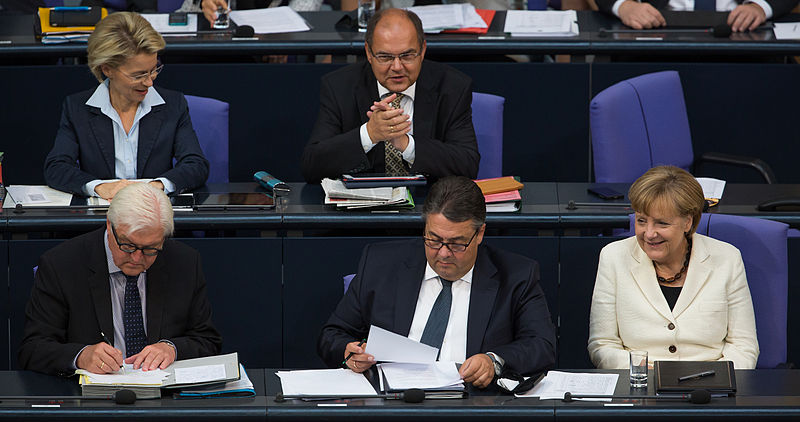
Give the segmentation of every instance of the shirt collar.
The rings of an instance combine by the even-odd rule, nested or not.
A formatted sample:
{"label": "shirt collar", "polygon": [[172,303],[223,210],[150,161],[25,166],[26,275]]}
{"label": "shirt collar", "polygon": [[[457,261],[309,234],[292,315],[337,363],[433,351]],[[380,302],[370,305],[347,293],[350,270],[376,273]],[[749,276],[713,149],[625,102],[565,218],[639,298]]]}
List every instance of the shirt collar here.
{"label": "shirt collar", "polygon": [[[423,281],[439,277],[439,276],[433,269],[430,264],[426,262],[426,267]],[[451,280],[454,281],[462,280],[468,283],[472,283],[474,264],[470,269],[464,276],[457,280]]]}
{"label": "shirt collar", "polygon": [[[415,82],[405,90],[401,92],[406,96],[412,101],[414,101],[415,97],[416,82]],[[381,98],[385,95],[390,93],[390,91],[378,82],[377,82],[379,98]]]}
{"label": "shirt collar", "polygon": [[[99,84],[92,96],[87,100],[86,104],[95,107],[100,108],[103,113],[107,115],[111,115],[113,108],[111,104],[108,85],[110,80],[106,79],[103,83]],[[165,102],[158,92],[153,85],[148,91],[143,100],[139,105],[139,111],[136,113],[142,116],[148,113],[153,106],[164,104]],[[116,114],[115,109],[112,113]]]}

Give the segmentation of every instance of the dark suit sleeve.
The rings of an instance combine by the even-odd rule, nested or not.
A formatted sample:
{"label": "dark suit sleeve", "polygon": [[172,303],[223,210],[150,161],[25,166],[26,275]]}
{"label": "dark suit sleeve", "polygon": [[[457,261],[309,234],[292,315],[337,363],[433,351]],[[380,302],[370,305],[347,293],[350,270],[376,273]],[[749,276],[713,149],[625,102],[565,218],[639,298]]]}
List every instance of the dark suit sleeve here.
{"label": "dark suit sleeve", "polygon": [[71,375],[74,371],[72,367],[74,358],[86,344],[72,343],[67,343],[67,332],[69,307],[65,300],[65,294],[57,280],[58,275],[54,264],[44,255],[40,261],[29,301],[26,308],[26,321],[23,338],[18,354],[20,366],[24,369],[37,371],[55,375]]}
{"label": "dark suit sleeve", "polygon": [[192,125],[186,100],[183,94],[178,94],[179,102],[176,116],[178,121],[174,137],[173,156],[176,161],[175,166],[157,177],[166,178],[175,184],[176,192],[181,192],[203,186],[206,182],[209,174],[209,164],[203,153]]}
{"label": "dark suit sleeve", "polygon": [[[410,172],[429,175],[438,178],[451,175],[465,176],[473,179],[477,177],[480,158],[478,150],[476,137],[472,121],[472,92],[471,83],[464,84],[460,92],[453,93],[457,99],[454,106],[451,110],[439,109],[440,118],[448,122],[441,139],[431,139],[420,136],[414,135],[415,145],[415,160]],[[431,117],[415,115],[414,119],[422,118]],[[452,113],[446,119],[442,114],[444,113]]]}
{"label": "dark suit sleeve", "polygon": [[323,177],[334,178],[350,172],[357,173],[371,167],[369,160],[361,145],[360,136],[360,125],[346,131],[343,125],[347,105],[341,103],[342,99],[338,98],[329,78],[323,78],[320,92],[319,113],[310,138],[304,150],[302,160],[302,172],[306,181],[310,183],[319,183]]}
{"label": "dark suit sleeve", "polygon": [[219,354],[221,350],[222,338],[213,325],[211,320],[212,312],[206,289],[206,283],[203,273],[199,254],[195,252],[194,278],[194,287],[192,293],[190,311],[186,316],[185,328],[182,335],[168,338],[176,347],[178,360],[194,358]]}
{"label": "dark suit sleeve", "polygon": [[90,181],[100,178],[82,170],[79,166],[78,159],[80,152],[79,142],[71,106],[71,98],[67,97],[63,103],[61,119],[53,147],[45,161],[44,174],[47,185],[55,189],[84,196],[83,186]]}
{"label": "dark suit sleeve", "polygon": [[773,19],[779,18],[787,14],[798,4],[798,0],[765,0],[772,8],[773,15],[772,18]]}
{"label": "dark suit sleeve", "polygon": [[599,10],[602,12],[613,15],[612,8],[616,0],[595,0]]}
{"label": "dark suit sleeve", "polygon": [[370,329],[368,320],[364,318],[365,312],[364,305],[361,301],[362,291],[362,278],[368,258],[370,248],[369,244],[363,251],[357,273],[344,296],[323,328],[318,340],[317,349],[319,355],[328,367],[334,368],[341,367],[341,363],[344,358],[344,351],[348,343],[366,338]]}
{"label": "dark suit sleeve", "polygon": [[555,330],[552,323],[545,296],[538,282],[539,278],[538,262],[531,265],[526,282],[519,284],[509,299],[515,303],[514,317],[514,340],[510,343],[487,350],[495,353],[504,359],[507,368],[521,374],[532,375],[553,366],[555,362]]}

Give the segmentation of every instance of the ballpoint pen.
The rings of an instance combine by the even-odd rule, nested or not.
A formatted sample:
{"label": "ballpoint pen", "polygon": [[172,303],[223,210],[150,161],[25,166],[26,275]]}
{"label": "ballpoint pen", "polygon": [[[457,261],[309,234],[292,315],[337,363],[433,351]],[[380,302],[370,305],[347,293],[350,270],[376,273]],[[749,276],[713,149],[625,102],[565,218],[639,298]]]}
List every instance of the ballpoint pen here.
{"label": "ballpoint pen", "polygon": [[686,381],[703,377],[715,375],[715,370],[709,370],[702,372],[693,374],[681,377],[678,378],[678,382]]}
{"label": "ballpoint pen", "polygon": [[[346,362],[356,353],[352,352],[350,353],[349,353],[347,357],[343,360],[342,365],[346,365]],[[357,347],[361,347],[366,341],[366,339],[362,339],[360,343],[359,343]]]}

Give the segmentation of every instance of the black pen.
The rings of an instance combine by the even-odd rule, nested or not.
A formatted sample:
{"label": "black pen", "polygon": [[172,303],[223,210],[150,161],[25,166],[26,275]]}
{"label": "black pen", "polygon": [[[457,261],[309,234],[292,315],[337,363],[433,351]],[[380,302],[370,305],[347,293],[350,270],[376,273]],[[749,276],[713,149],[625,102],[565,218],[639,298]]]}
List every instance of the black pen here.
{"label": "black pen", "polygon": [[681,377],[678,378],[678,382],[679,382],[700,378],[715,375],[715,370],[709,370],[707,371],[706,371]]}
{"label": "black pen", "polygon": [[[356,353],[352,352],[350,353],[349,353],[347,357],[343,360],[342,365],[346,365],[346,362]],[[366,339],[362,339],[360,343],[359,343],[357,347],[361,347],[366,341]]]}

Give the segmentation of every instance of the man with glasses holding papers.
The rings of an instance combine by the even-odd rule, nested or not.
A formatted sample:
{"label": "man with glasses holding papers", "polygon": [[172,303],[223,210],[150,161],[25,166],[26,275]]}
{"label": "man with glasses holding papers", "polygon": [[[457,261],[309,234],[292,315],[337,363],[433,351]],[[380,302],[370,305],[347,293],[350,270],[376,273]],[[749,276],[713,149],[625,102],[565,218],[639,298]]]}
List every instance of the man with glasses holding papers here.
{"label": "man with glasses holding papers", "polygon": [[211,307],[206,294],[206,286],[198,252],[169,238],[173,231],[173,211],[170,201],[161,190],[149,184],[137,183],[121,189],[110,204],[105,227],[66,241],[41,256],[26,311],[26,321],[23,340],[19,350],[19,361],[22,368],[56,375],[72,375],[78,368],[99,374],[115,372],[125,363],[133,364],[133,368],[147,370],[164,369],[174,361],[218,354],[221,348],[221,338],[211,321]]}
{"label": "man with glasses holding papers", "polygon": [[370,20],[367,27],[365,47],[368,63],[356,63],[322,77],[319,114],[302,157],[302,172],[308,183],[317,183],[323,178],[337,178],[344,174],[369,173],[410,174],[425,174],[435,178],[451,175],[460,175],[475,178],[478,172],[479,156],[471,113],[472,93],[471,78],[448,66],[424,60],[426,45],[420,19],[412,12],[399,9],[388,9],[377,12]]}
{"label": "man with glasses holding papers", "polygon": [[451,176],[441,179],[433,185],[423,208],[424,230],[422,238],[373,244],[364,249],[356,277],[324,327],[318,341],[318,353],[330,367],[346,366],[356,372],[363,372],[376,363],[373,356],[365,353],[368,344],[362,343],[372,325],[385,329],[439,349],[439,361],[463,362],[459,371],[463,380],[483,389],[505,369],[524,375],[532,375],[548,368],[555,363],[555,333],[543,292],[538,283],[539,272],[537,262],[519,255],[482,245],[485,228],[485,203],[482,193],[475,183],[464,177]]}

